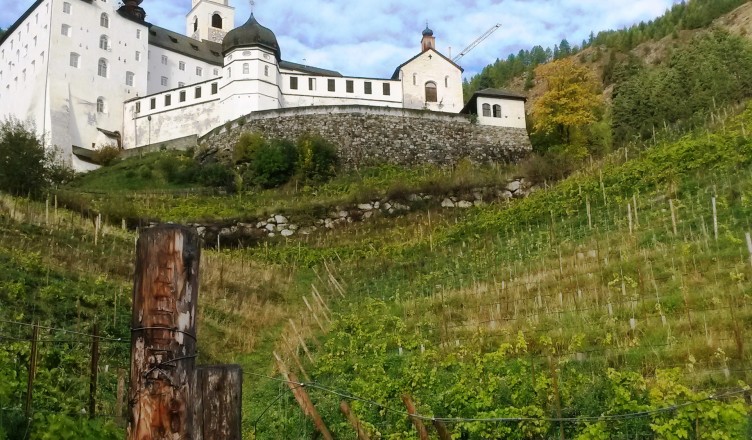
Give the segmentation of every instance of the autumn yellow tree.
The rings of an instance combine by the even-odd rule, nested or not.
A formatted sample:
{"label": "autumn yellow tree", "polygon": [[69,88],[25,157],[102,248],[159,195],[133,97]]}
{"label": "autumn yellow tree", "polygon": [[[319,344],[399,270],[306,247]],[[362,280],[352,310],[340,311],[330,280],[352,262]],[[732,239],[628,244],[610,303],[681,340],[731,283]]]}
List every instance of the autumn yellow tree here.
{"label": "autumn yellow tree", "polygon": [[543,81],[547,84],[547,90],[535,103],[532,110],[534,131],[549,135],[554,133],[566,144],[572,143],[575,133],[597,121],[599,113],[603,106],[603,100],[601,92],[601,86],[591,71],[585,67],[577,65],[571,57],[540,65],[535,70],[536,79]]}

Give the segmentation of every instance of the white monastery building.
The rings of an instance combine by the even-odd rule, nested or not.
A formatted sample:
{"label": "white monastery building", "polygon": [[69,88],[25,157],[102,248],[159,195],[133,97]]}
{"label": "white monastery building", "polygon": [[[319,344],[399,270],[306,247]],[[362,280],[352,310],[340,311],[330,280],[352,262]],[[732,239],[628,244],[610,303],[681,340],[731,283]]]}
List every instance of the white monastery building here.
{"label": "white monastery building", "polygon": [[194,0],[186,17],[185,35],[148,23],[140,0],[72,0],[36,0],[0,40],[0,118],[13,117],[33,123],[48,145],[58,147],[76,170],[83,171],[97,167],[87,160],[92,150],[107,144],[129,149],[158,144],[190,136],[200,136],[225,123],[257,111],[312,106],[353,105],[427,110],[437,112],[478,114],[478,124],[525,128],[524,96],[492,89],[480,91],[465,105],[462,92],[462,68],[437,50],[433,30],[424,29],[419,53],[395,69],[391,78],[347,77],[338,72],[284,61],[275,33],[259,24],[253,15],[241,26],[232,30],[235,9],[225,0]]}

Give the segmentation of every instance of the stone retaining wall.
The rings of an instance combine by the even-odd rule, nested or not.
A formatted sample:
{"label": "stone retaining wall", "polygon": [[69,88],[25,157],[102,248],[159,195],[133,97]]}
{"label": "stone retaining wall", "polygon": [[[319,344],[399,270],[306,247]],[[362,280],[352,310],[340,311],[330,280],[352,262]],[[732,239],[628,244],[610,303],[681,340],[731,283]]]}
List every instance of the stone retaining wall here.
{"label": "stone retaining wall", "polygon": [[344,167],[350,169],[370,164],[389,163],[400,165],[411,165],[429,163],[440,165],[452,165],[465,158],[477,163],[506,163],[517,162],[533,150],[525,129],[487,126],[473,123],[463,115],[459,115],[419,110],[384,108],[354,105],[345,106],[303,107],[255,112],[214,130],[200,139],[199,144],[206,151],[229,154],[243,131],[259,132],[267,137],[294,140],[307,133],[317,134],[336,144]]}

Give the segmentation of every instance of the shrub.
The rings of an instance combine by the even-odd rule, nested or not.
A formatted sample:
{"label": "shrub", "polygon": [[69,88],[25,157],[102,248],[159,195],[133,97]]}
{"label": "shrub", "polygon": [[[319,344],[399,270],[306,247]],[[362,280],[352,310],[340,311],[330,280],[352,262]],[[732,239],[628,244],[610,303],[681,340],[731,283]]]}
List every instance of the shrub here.
{"label": "shrub", "polygon": [[285,140],[276,140],[261,146],[256,151],[249,169],[254,184],[258,185],[264,188],[271,188],[279,186],[289,181],[294,174],[297,160],[297,152],[294,144]]}
{"label": "shrub", "polygon": [[145,180],[151,179],[153,177],[153,173],[152,168],[148,165],[143,165],[138,168],[138,173],[139,177]]}
{"label": "shrub", "polygon": [[179,165],[177,158],[173,157],[169,155],[164,155],[157,160],[156,164],[158,168],[162,173],[165,178],[168,182],[173,182],[176,180],[179,170],[180,163]]}
{"label": "shrub", "polygon": [[35,134],[35,128],[31,125],[26,125],[16,119],[7,119],[0,123],[0,190],[15,194],[40,193],[47,185],[47,165],[49,161],[40,137]]}
{"label": "shrub", "polygon": [[339,165],[339,158],[336,147],[326,140],[318,136],[306,135],[301,138],[298,142],[298,171],[303,180],[320,183],[328,180],[335,176]]}
{"label": "shrub", "polygon": [[256,150],[267,143],[260,133],[244,132],[241,135],[233,150],[233,154],[232,159],[235,164],[246,163],[250,162],[252,160]]}
{"label": "shrub", "polygon": [[94,152],[93,157],[94,162],[105,167],[114,164],[119,158],[121,151],[117,146],[113,145],[102,145]]}
{"label": "shrub", "polygon": [[234,189],[234,173],[221,164],[215,163],[206,165],[200,168],[199,175],[199,182],[203,185],[209,187],[225,188],[230,191]]}
{"label": "shrub", "polygon": [[577,161],[566,152],[551,151],[541,155],[533,154],[520,165],[522,174],[533,184],[541,184],[545,182],[551,183],[563,179],[574,171],[577,165]]}

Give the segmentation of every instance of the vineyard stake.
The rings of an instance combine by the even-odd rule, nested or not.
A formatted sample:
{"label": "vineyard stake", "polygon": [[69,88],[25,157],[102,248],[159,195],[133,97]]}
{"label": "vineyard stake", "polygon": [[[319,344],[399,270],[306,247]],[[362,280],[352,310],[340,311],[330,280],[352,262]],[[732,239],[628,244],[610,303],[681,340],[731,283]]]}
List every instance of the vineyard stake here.
{"label": "vineyard stake", "polygon": [[28,371],[27,390],[25,402],[25,413],[27,420],[31,417],[33,393],[33,386],[36,372],[38,343],[39,337],[39,327],[37,323],[33,324],[32,344]]}
{"label": "vineyard stake", "polygon": [[95,323],[93,329],[91,349],[90,376],[89,405],[89,418],[94,418],[96,411],[96,402],[97,384],[98,374],[99,352],[99,340],[98,333],[99,335],[98,324]]}

